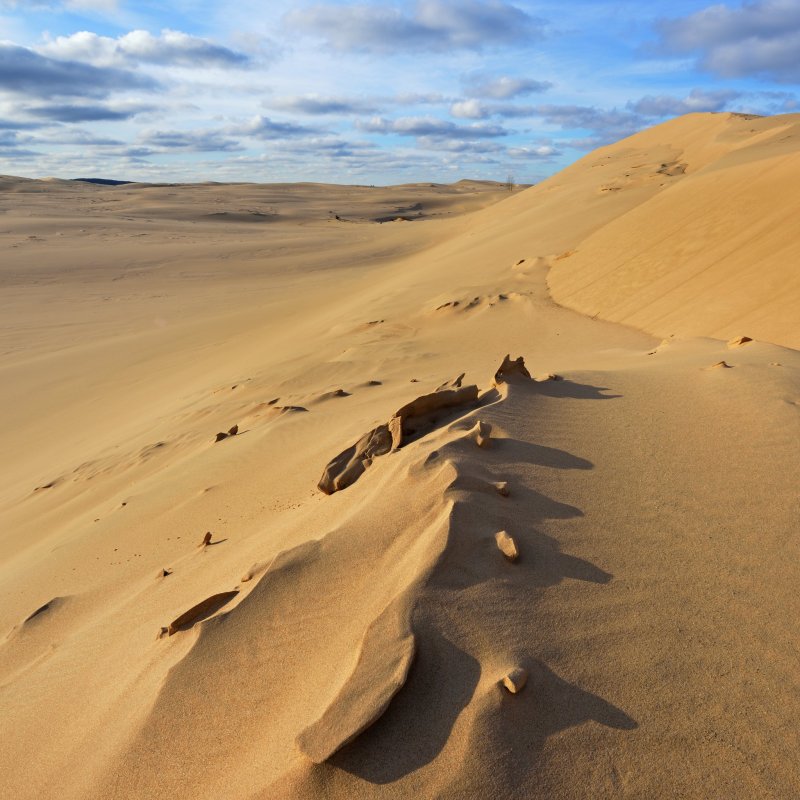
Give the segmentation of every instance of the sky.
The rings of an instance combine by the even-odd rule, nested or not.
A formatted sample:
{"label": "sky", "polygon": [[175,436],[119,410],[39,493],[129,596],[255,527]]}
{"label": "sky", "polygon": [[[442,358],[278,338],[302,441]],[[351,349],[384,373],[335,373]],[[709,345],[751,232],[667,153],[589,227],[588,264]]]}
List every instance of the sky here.
{"label": "sky", "polygon": [[0,174],[34,177],[93,177],[147,181],[312,181],[375,185],[422,181],[448,182],[469,178],[532,183],[554,173],[591,150],[677,115],[701,110],[775,114],[800,111],[800,0],[752,0],[748,2],[563,0],[236,0],[0,0]]}

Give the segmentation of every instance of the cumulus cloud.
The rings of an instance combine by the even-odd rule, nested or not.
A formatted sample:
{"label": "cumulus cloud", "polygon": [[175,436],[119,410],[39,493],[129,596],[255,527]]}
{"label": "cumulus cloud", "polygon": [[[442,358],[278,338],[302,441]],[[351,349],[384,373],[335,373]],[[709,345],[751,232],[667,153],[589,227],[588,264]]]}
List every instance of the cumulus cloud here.
{"label": "cumulus cloud", "polygon": [[487,139],[506,136],[510,132],[501,126],[476,123],[469,125],[458,125],[452,122],[431,117],[407,117],[391,120],[380,117],[374,117],[369,120],[357,122],[357,126],[360,130],[371,133],[394,134],[405,136],[421,137],[425,136],[432,137],[466,140],[471,139]]}
{"label": "cumulus cloud", "polygon": [[682,54],[697,54],[699,67],[725,77],[755,76],[790,83],[800,80],[800,3],[796,0],[754,0],[734,9],[722,4],[712,5],[682,18],[660,20],[657,26],[660,47],[666,52]]}
{"label": "cumulus cloud", "polygon": [[60,36],[40,47],[39,52],[55,58],[86,62],[99,66],[119,66],[140,64],[217,67],[227,68],[248,66],[250,60],[248,56],[207,40],[178,31],[164,29],[157,37],[144,30],[135,30],[116,38],[101,36],[93,32],[83,31],[67,36]]}
{"label": "cumulus cloud", "polygon": [[27,114],[36,118],[70,123],[75,122],[120,121],[129,119],[143,111],[152,110],[152,107],[138,107],[116,108],[101,104],[49,104],[41,106],[29,107],[24,110]]}
{"label": "cumulus cloud", "polygon": [[390,101],[397,105],[437,105],[448,102],[448,98],[437,92],[420,93],[408,92],[396,94]]}
{"label": "cumulus cloud", "polygon": [[508,148],[507,153],[510,157],[517,159],[532,160],[546,160],[554,157],[560,155],[560,151],[551,144],[541,144],[539,145]]}
{"label": "cumulus cloud", "polygon": [[27,48],[8,43],[0,43],[0,90],[41,98],[62,97],[81,97],[102,98],[117,90],[136,88],[155,88],[158,84],[152,79],[127,70],[107,67],[101,68],[71,60],[57,60],[39,54]]}
{"label": "cumulus cloud", "polygon": [[98,135],[92,132],[73,127],[59,126],[59,127],[46,133],[37,139],[37,143],[45,144],[61,144],[97,147],[124,146],[125,142],[112,138]]}
{"label": "cumulus cloud", "polygon": [[537,107],[528,105],[518,105],[510,103],[484,103],[475,99],[456,101],[450,108],[451,115],[458,118],[473,119],[487,119],[491,117],[512,118],[527,118],[537,115]]}
{"label": "cumulus cloud", "polygon": [[500,100],[509,99],[520,96],[543,92],[552,87],[552,83],[545,81],[539,81],[527,78],[504,76],[492,78],[484,76],[472,76],[464,81],[465,93],[468,97]]}
{"label": "cumulus cloud", "polygon": [[190,131],[149,131],[141,133],[140,140],[146,147],[162,151],[215,152],[231,152],[240,151],[244,149],[238,142],[219,131],[198,130]]}
{"label": "cumulus cloud", "polygon": [[228,130],[230,134],[249,136],[261,139],[272,140],[317,134],[322,131],[318,128],[310,127],[290,122],[273,120],[268,117],[259,115],[242,125],[231,126]]}
{"label": "cumulus cloud", "polygon": [[485,119],[490,116],[490,112],[486,105],[475,99],[459,101],[451,106],[450,111],[451,115],[458,118],[475,119]]}
{"label": "cumulus cloud", "polygon": [[559,144],[568,147],[583,150],[591,149],[620,140],[633,134],[652,123],[652,120],[631,110],[605,109],[592,106],[564,105],[541,105],[532,110],[547,123],[568,131],[580,130],[588,131],[591,135],[568,139],[559,140]]}
{"label": "cumulus cloud", "polygon": [[271,104],[272,106],[286,111],[310,115],[347,115],[369,113],[374,113],[377,109],[374,104],[364,100],[354,98],[334,97],[328,97],[316,95],[305,95],[278,99]]}
{"label": "cumulus cloud", "polygon": [[650,117],[658,117],[675,116],[695,112],[716,112],[725,109],[730,102],[742,96],[741,92],[733,90],[719,90],[707,91],[694,88],[686,97],[682,98],[665,95],[647,95],[636,101],[628,104],[628,108],[638,114]]}
{"label": "cumulus cloud", "polygon": [[546,122],[566,130],[581,129],[592,131],[596,136],[594,143],[605,141],[614,141],[632,134],[644,127],[644,121],[640,115],[630,111],[621,111],[616,109],[606,110],[588,106],[566,105],[544,105],[536,107],[536,113],[543,117]]}
{"label": "cumulus cloud", "polygon": [[29,149],[28,145],[35,143],[35,139],[28,134],[21,134],[16,130],[12,130],[0,128],[0,158],[5,158],[12,159],[34,157],[42,154],[37,151]]}
{"label": "cumulus cloud", "polygon": [[15,131],[26,130],[34,130],[43,127],[44,123],[28,121],[17,120],[5,118],[5,119],[0,118],[0,131],[9,130]]}
{"label": "cumulus cloud", "polygon": [[543,36],[544,23],[516,6],[502,0],[417,0],[410,14],[397,6],[372,3],[336,5],[318,4],[305,9],[289,12],[284,19],[290,28],[324,38],[327,44],[338,50],[383,53],[410,51],[446,51],[454,49],[468,49],[479,50],[486,46],[530,43]]}
{"label": "cumulus cloud", "polygon": [[418,146],[422,149],[441,151],[450,153],[484,155],[489,154],[500,154],[505,152],[505,148],[496,142],[484,140],[472,141],[452,140],[434,136],[422,136],[417,139]]}

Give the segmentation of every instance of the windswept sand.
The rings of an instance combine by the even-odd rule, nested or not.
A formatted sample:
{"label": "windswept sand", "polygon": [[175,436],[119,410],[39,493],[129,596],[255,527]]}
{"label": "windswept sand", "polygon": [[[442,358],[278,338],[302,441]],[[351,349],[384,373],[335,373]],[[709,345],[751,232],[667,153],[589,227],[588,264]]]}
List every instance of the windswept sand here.
{"label": "windswept sand", "polygon": [[796,229],[800,115],[754,119],[725,114],[686,116],[591,154],[554,178],[511,196],[498,185],[473,183],[382,188],[305,185],[102,186],[0,178],[0,421],[0,796],[12,798],[259,798],[788,798],[800,796],[800,549],[798,476],[800,472],[800,235]]}

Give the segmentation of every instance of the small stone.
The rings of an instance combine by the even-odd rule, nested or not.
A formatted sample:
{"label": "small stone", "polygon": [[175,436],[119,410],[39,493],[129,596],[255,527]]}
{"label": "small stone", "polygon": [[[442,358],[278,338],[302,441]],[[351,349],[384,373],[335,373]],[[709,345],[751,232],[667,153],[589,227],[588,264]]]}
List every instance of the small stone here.
{"label": "small stone", "polygon": [[493,484],[495,488],[500,495],[504,497],[508,497],[510,492],[508,482],[504,481],[500,481]]}
{"label": "small stone", "polygon": [[204,547],[210,544],[212,538],[212,534],[209,530],[205,535],[200,546]]}
{"label": "small stone", "polygon": [[160,577],[166,577],[172,574],[172,570],[166,569],[167,568],[162,568]]}
{"label": "small stone", "polygon": [[528,677],[527,671],[521,667],[517,667],[507,674],[502,680],[503,686],[512,694],[517,694],[525,687]]}
{"label": "small stone", "polygon": [[223,440],[229,436],[230,435],[226,432],[218,432],[215,438],[215,442],[218,442]]}
{"label": "small stone", "polygon": [[239,429],[238,424],[233,426],[228,430],[227,435],[229,436],[233,436],[237,435]]}
{"label": "small stone", "polygon": [[471,431],[476,443],[480,447],[487,447],[490,441],[492,428],[491,424],[483,421],[478,421]]}
{"label": "small stone", "polygon": [[511,561],[516,561],[519,556],[519,551],[515,541],[506,531],[502,530],[495,534],[495,539],[498,549],[502,552],[505,557]]}

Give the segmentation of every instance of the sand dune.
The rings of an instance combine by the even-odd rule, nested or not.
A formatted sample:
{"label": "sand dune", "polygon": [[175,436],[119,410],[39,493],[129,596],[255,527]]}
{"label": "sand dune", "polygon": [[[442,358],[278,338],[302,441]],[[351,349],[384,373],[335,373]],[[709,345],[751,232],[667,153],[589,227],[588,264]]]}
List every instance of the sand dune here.
{"label": "sand dune", "polygon": [[0,795],[17,798],[352,798],[793,797],[800,794],[799,743],[797,476],[800,470],[800,352],[792,177],[798,163],[797,116],[756,119],[724,114],[686,116],[602,149],[534,188],[510,194],[500,186],[473,182],[381,188],[286,185],[114,186],[1,178],[0,416],[6,456],[0,467]]}

